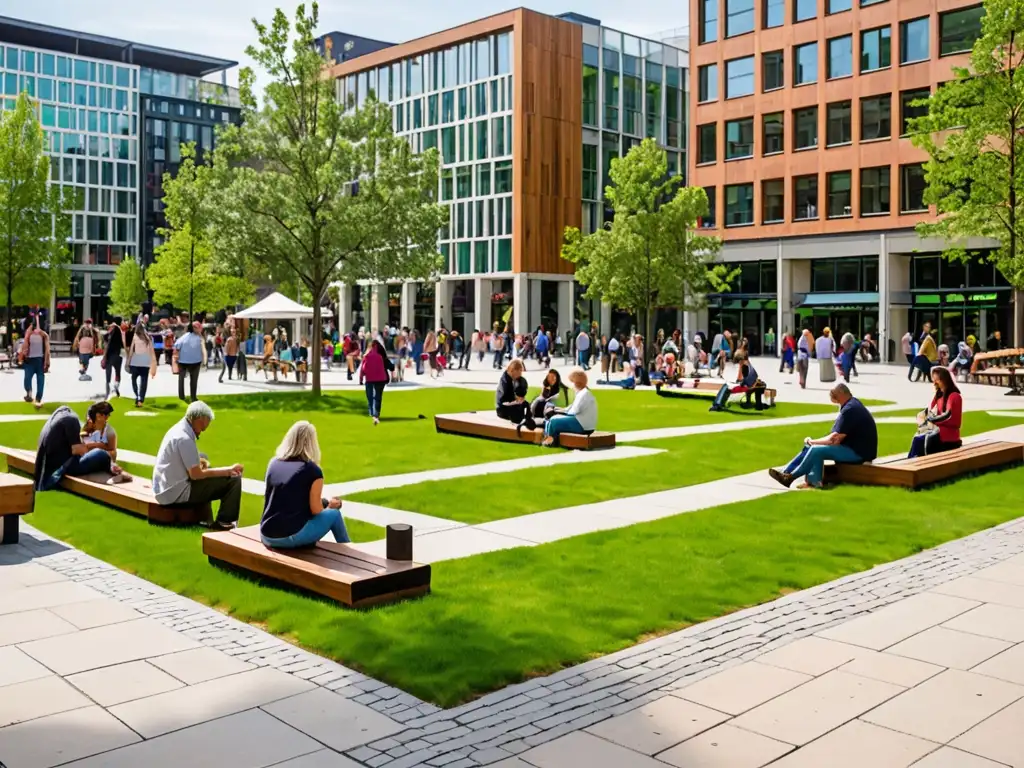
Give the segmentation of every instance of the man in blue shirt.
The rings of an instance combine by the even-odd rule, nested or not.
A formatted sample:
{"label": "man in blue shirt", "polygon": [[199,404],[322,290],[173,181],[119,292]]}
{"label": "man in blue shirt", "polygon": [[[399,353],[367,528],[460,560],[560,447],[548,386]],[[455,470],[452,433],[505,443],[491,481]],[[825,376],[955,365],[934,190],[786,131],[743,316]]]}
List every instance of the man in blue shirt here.
{"label": "man in blue shirt", "polygon": [[550,348],[549,339],[542,325],[538,327],[536,333],[535,348],[537,359],[543,365],[550,364],[550,357],[549,352]]}
{"label": "man in blue shirt", "polygon": [[[186,402],[195,402],[197,398],[197,390],[199,374],[205,357],[205,343],[201,334],[202,326],[200,322],[194,322],[184,335],[177,339],[174,345],[173,362],[177,367],[179,399]],[[186,374],[190,380],[190,400],[186,400],[184,390],[184,383]]]}
{"label": "man in blue shirt", "polygon": [[788,489],[797,478],[807,476],[805,487],[820,488],[822,484],[824,460],[831,460],[837,463],[849,463],[858,464],[870,462],[877,458],[878,440],[876,424],[872,416],[865,406],[853,396],[845,383],[839,383],[833,387],[830,393],[832,403],[840,406],[839,415],[829,436],[815,440],[806,437],[804,447],[782,472],[775,469],[768,470],[771,477]]}

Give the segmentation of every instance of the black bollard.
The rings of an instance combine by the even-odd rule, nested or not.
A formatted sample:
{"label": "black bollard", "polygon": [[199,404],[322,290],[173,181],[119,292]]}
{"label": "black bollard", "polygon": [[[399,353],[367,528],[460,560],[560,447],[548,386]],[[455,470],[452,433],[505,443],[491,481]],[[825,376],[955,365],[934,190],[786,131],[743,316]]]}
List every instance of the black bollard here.
{"label": "black bollard", "polygon": [[413,529],[411,525],[405,524],[389,524],[386,529],[386,559],[402,561],[413,561]]}

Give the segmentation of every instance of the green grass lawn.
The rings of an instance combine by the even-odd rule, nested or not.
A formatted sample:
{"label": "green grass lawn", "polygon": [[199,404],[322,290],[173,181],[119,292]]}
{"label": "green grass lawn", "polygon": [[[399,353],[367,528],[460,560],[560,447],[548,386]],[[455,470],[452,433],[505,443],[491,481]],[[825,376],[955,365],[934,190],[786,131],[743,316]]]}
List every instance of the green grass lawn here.
{"label": "green grass lawn", "polygon": [[[355,494],[349,500],[408,510],[473,524],[489,522],[542,511],[633,496],[712,481],[784,464],[798,452],[804,437],[828,434],[829,422],[714,433],[644,442],[637,445],[665,451],[655,455],[610,461],[558,465],[540,469],[431,482]],[[879,456],[896,454],[908,450],[914,427],[909,425],[879,424]],[[972,435],[1017,424],[1021,421],[982,413],[968,413],[964,419],[963,435]],[[883,416],[914,416],[914,411],[879,414]],[[491,504],[479,504],[484,497],[496,500]]]}
{"label": "green grass lawn", "polygon": [[[142,521],[63,494],[40,494],[30,523],[98,557],[163,586],[206,603],[437,704],[451,706],[496,688],[627,647],[648,635],[668,632],[908,555],[1020,516],[1017,490],[1024,485],[1024,467],[960,481],[956,486],[916,492],[887,488],[840,487],[825,493],[798,493],[761,499],[553,543],[435,564],[431,596],[366,611],[346,610],[328,602],[265,586],[210,566],[202,555],[196,530],[156,529]],[[767,445],[777,442],[773,429],[761,433]],[[501,498],[492,491],[475,499]],[[984,505],[966,502],[983,497]]]}

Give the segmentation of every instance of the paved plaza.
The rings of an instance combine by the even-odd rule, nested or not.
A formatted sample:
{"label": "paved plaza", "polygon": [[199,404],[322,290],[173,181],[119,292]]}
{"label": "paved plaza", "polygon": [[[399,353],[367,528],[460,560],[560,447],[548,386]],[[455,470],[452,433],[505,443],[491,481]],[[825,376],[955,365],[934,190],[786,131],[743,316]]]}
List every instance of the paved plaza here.
{"label": "paved plaza", "polygon": [[[111,566],[25,525],[21,544],[0,548],[0,760],[7,768],[200,766],[326,768],[495,765],[504,768],[665,768],[851,767],[990,768],[1024,764],[1024,517],[918,554],[648,641],[550,675],[507,687],[447,711]],[[403,519],[417,528],[416,559],[432,561],[539,543],[784,492],[761,472],[721,482],[473,525],[367,505],[345,505],[346,515],[378,524]],[[853,387],[855,395],[894,402],[876,414],[922,406],[931,387],[907,383],[900,367],[865,366]],[[826,431],[831,414],[748,424],[656,429],[620,434],[620,459],[643,455],[652,440],[802,422],[814,433]],[[98,387],[74,378],[72,361],[57,360],[47,383],[49,400],[82,401]],[[998,388],[965,385],[965,403],[972,411],[1022,410]],[[487,370],[449,373],[439,382],[422,377],[407,386],[493,386],[497,374]],[[782,401],[822,402],[829,385],[813,381],[807,391],[772,373]],[[388,482],[392,488],[434,479],[429,471],[337,485],[331,492],[352,493]],[[548,460],[520,459],[461,468],[464,477],[543,466]],[[250,377],[249,385],[218,383],[213,371],[202,374],[201,394],[274,389]],[[20,399],[20,375],[0,374],[0,401]],[[177,382],[162,368],[151,391],[155,397],[174,394]],[[1007,420],[1007,428],[976,437],[1024,440],[1024,427]],[[550,461],[607,460],[565,453],[549,456]],[[328,386],[348,387],[343,375],[328,374]],[[949,503],[968,503],[949,490]]]}

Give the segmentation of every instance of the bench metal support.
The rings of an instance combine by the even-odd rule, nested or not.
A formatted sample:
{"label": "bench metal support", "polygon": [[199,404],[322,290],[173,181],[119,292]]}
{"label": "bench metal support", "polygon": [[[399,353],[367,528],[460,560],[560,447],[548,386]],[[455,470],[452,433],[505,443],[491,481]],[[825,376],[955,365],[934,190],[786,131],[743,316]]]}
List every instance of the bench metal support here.
{"label": "bench metal support", "polygon": [[9,515],[0,516],[0,545],[15,544],[19,543],[19,535],[20,515],[13,514]]}
{"label": "bench metal support", "polygon": [[386,529],[386,556],[388,560],[413,561],[413,529],[411,525],[405,524],[389,524]]}

